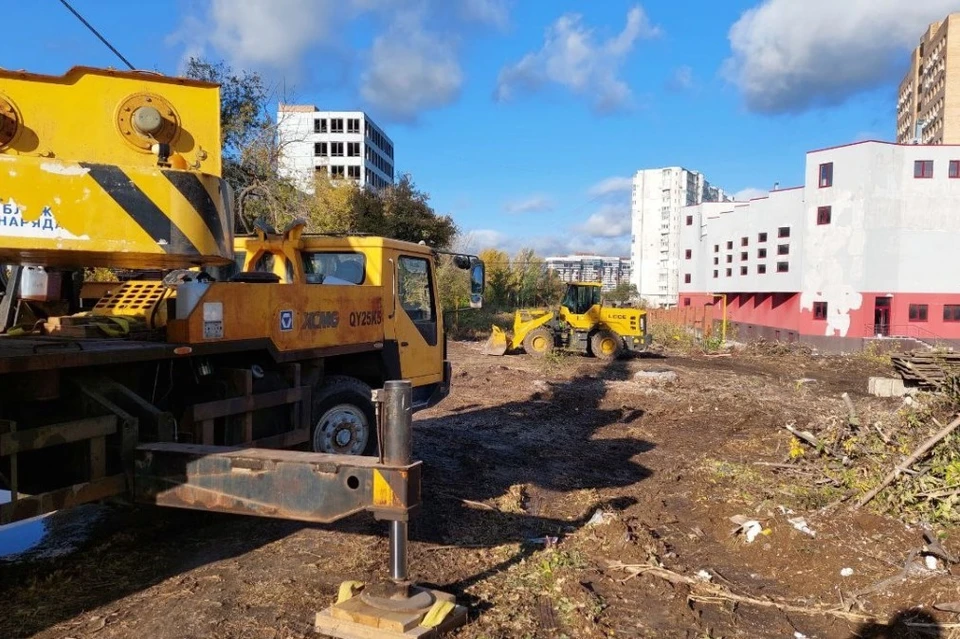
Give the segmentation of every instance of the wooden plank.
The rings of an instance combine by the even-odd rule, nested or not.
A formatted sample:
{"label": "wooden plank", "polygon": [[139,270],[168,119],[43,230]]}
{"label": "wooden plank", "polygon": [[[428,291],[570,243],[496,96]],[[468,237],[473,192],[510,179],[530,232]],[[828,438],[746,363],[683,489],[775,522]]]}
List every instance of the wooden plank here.
{"label": "wooden plank", "polygon": [[262,438],[250,442],[250,446],[258,448],[277,449],[283,449],[302,444],[310,440],[310,428],[304,428],[289,431],[275,435]]}
{"label": "wooden plank", "polygon": [[187,411],[195,422],[200,422],[262,409],[298,402],[302,400],[303,392],[301,388],[286,389],[242,397],[232,398],[192,405]]}
{"label": "wooden plank", "polygon": [[90,502],[121,494],[127,491],[127,478],[123,474],[105,477],[99,480],[78,484],[61,489],[41,494],[22,497],[15,501],[0,505],[0,525],[2,525]]}
{"label": "wooden plank", "polygon": [[106,441],[105,437],[95,437],[90,440],[90,480],[98,480],[106,477]]}
{"label": "wooden plank", "polygon": [[0,435],[0,456],[7,456],[22,452],[41,449],[47,447],[86,440],[115,434],[117,430],[117,416],[109,415],[53,424]]}
{"label": "wooden plank", "polygon": [[[249,396],[253,395],[253,379],[252,372],[248,369],[224,369],[223,373],[234,388],[238,392],[243,396]],[[242,427],[241,444],[253,441],[253,412],[245,412],[242,417]]]}

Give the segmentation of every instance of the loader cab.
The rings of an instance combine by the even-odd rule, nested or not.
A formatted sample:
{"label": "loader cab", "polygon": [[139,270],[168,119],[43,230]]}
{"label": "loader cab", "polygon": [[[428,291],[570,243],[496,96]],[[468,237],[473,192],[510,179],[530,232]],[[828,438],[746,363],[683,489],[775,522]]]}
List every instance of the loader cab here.
{"label": "loader cab", "polygon": [[569,312],[575,315],[582,315],[586,313],[593,307],[601,305],[601,286],[598,284],[578,284],[569,284],[565,295],[562,302],[562,306],[566,308]]}

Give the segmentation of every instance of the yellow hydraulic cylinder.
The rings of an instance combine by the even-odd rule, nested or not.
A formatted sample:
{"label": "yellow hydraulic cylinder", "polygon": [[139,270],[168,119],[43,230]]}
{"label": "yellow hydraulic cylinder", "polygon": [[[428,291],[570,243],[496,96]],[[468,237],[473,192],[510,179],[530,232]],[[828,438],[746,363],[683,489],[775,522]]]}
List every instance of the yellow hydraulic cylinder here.
{"label": "yellow hydraulic cylinder", "polygon": [[229,188],[221,177],[220,102],[218,85],[144,72],[130,72],[78,67],[59,77],[0,70],[0,262],[69,267],[90,266],[171,268],[232,261],[233,216]]}

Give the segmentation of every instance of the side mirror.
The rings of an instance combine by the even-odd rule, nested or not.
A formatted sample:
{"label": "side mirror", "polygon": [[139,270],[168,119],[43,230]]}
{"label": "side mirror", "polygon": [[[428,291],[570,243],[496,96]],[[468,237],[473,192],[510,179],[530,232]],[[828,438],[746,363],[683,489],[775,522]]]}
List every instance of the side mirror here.
{"label": "side mirror", "polygon": [[470,279],[471,283],[470,300],[470,308],[482,308],[483,296],[485,285],[485,269],[483,261],[475,260],[470,268]]}

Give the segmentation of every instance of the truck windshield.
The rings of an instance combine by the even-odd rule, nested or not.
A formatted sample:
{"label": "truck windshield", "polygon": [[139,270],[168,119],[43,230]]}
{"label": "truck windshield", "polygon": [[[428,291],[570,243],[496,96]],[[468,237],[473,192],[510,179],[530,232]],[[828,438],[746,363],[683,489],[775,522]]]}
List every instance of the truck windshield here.
{"label": "truck windshield", "polygon": [[365,255],[361,253],[310,252],[303,252],[303,263],[306,282],[310,284],[362,284],[365,278]]}

